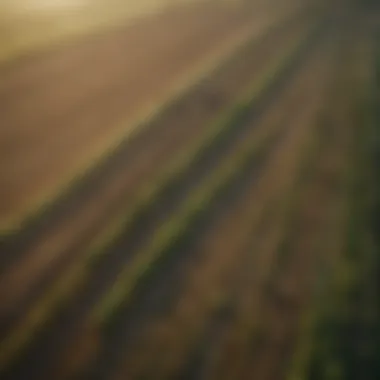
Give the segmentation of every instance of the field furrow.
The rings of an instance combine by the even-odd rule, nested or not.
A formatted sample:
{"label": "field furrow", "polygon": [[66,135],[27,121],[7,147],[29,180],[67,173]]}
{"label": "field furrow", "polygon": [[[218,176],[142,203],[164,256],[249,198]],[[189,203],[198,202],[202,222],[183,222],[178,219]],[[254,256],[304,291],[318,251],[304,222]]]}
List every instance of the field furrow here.
{"label": "field furrow", "polygon": [[207,1],[169,7],[161,13],[49,50],[40,51],[0,66],[0,334],[0,379],[11,380],[288,380],[330,379],[353,372],[358,379],[372,380],[369,367],[374,367],[377,328],[375,316],[376,239],[373,234],[378,197],[375,193],[376,130],[378,90],[374,84],[374,35],[379,26],[375,14],[354,3],[291,0],[287,6],[277,0],[266,1],[227,3]]}

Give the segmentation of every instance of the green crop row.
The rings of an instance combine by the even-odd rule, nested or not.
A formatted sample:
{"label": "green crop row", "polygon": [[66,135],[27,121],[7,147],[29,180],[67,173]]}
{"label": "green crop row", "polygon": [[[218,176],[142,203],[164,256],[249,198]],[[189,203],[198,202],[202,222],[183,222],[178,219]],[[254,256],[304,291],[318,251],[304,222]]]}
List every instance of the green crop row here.
{"label": "green crop row", "polygon": [[[281,236],[285,237],[289,231],[289,227],[294,216],[294,211],[298,197],[304,186],[305,171],[310,170],[316,156],[316,146],[314,138],[315,133],[312,133],[310,139],[300,148],[299,155],[300,163],[296,169],[295,178],[291,185],[285,192],[277,202],[267,204],[260,215],[260,221],[268,220],[273,217],[281,216],[273,223],[279,223],[281,232]],[[244,341],[252,352],[260,348],[268,332],[269,327],[265,319],[252,315],[250,322],[246,323],[240,327],[239,333],[241,337],[244,337]],[[224,310],[231,311],[236,300],[230,295],[226,297],[226,294],[218,306],[222,313]],[[268,274],[263,280],[266,283],[277,276],[276,266]],[[219,360],[222,348],[216,346],[214,354],[215,360]],[[251,253],[255,250],[256,242],[256,237],[254,237],[250,249]],[[313,131],[317,125],[312,125]],[[255,234],[255,229],[252,233]]]}
{"label": "green crop row", "polygon": [[329,263],[329,256],[338,254],[330,250],[324,250],[325,262],[319,271],[319,276],[313,300],[314,304],[304,315],[304,323],[300,330],[300,341],[288,376],[288,380],[301,379],[335,379],[362,378],[378,378],[376,377],[365,377],[365,372],[369,373],[368,358],[364,359],[358,349],[362,342],[362,337],[358,336],[357,332],[363,329],[373,329],[373,319],[372,326],[364,326],[363,321],[368,318],[368,309],[373,318],[373,308],[377,301],[366,305],[367,310],[363,312],[365,294],[368,290],[364,285],[368,280],[371,264],[368,258],[371,254],[372,249],[366,238],[366,228],[370,208],[369,203],[368,191],[371,181],[369,173],[373,172],[372,163],[368,161],[369,144],[371,133],[368,127],[370,123],[368,117],[371,113],[365,105],[366,110],[362,109],[359,102],[351,107],[356,113],[351,119],[353,124],[345,127],[354,129],[351,157],[347,165],[347,173],[342,173],[348,183],[341,198],[346,198],[341,217],[345,242],[342,255],[338,256],[338,263]]}
{"label": "green crop row", "polygon": [[[343,210],[344,215],[350,218],[342,223],[347,224],[345,233],[346,243],[338,264],[332,268],[323,267],[320,273],[320,286],[319,293],[315,294],[315,305],[310,311],[308,331],[304,331],[309,347],[308,353],[303,364],[303,378],[307,379],[316,376],[320,379],[340,378],[344,379],[351,373],[355,373],[355,363],[356,350],[353,346],[353,340],[358,321],[359,295],[363,273],[362,262],[366,249],[363,243],[363,232],[362,225],[363,219],[359,216],[357,187],[359,177],[357,167],[349,173],[351,177],[351,191],[348,195],[348,210]],[[336,253],[328,251],[324,254],[336,255]]]}
{"label": "green crop row", "polygon": [[[283,240],[288,238],[288,236],[291,232],[295,215],[298,210],[298,201],[306,183],[306,176],[312,175],[321,145],[323,139],[321,138],[320,119],[311,121],[312,125],[308,126],[312,129],[307,141],[300,147],[298,152],[299,162],[296,168],[294,180],[290,186],[277,202],[271,203],[264,208],[260,218],[262,221],[267,220],[274,217],[276,218],[281,215],[274,223],[279,223],[281,232],[278,249],[280,256],[283,248]],[[245,337],[245,343],[253,350],[259,349],[268,332],[269,327],[264,318],[253,316],[250,323],[245,323],[239,331],[241,335]],[[265,284],[275,281],[278,277],[278,273],[281,267],[275,263],[266,277],[263,279]],[[231,308],[234,303],[233,299],[225,297],[220,307]],[[254,251],[256,244],[256,238],[254,237],[250,250]],[[217,346],[216,350],[222,349]],[[214,355],[219,356],[215,351]]]}
{"label": "green crop row", "polygon": [[149,246],[139,253],[137,259],[132,264],[125,267],[120,274],[111,290],[107,293],[104,299],[94,311],[95,320],[101,324],[110,320],[122,305],[126,304],[137,285],[148,278],[150,274],[160,262],[177,251],[186,241],[193,228],[197,226],[199,221],[209,210],[215,199],[228,188],[235,179],[240,177],[254,159],[258,159],[276,138],[277,134],[270,133],[262,139],[253,141],[252,146],[241,152],[212,173],[205,184],[191,194],[174,216],[158,230],[153,240]]}
{"label": "green crop row", "polygon": [[[311,122],[313,130],[300,155],[300,160],[293,183],[281,201],[279,213],[284,213],[280,220],[281,226],[281,234],[276,249],[276,256],[274,261],[268,274],[264,280],[265,287],[262,291],[270,293],[275,290],[275,284],[281,273],[289,256],[292,243],[296,233],[295,224],[300,208],[299,202],[302,194],[309,180],[313,175],[315,171],[323,139],[321,133],[321,124],[322,120],[321,115],[324,111],[324,108],[315,120]],[[264,318],[259,318],[254,325],[248,327],[246,334],[252,342],[252,346],[259,349],[270,327]],[[267,293],[263,296],[266,297]]]}
{"label": "green crop row", "polygon": [[312,353],[316,351],[316,345],[312,338],[313,330],[331,306],[331,299],[326,299],[325,293],[328,288],[331,292],[334,287],[332,280],[332,270],[335,269],[333,259],[341,249],[342,231],[345,227],[347,214],[347,170],[338,173],[339,177],[334,181],[333,186],[338,185],[339,196],[335,195],[335,200],[331,208],[325,210],[330,214],[327,217],[321,233],[323,237],[315,242],[315,246],[313,250],[316,254],[316,277],[313,282],[311,298],[314,301],[307,303],[311,306],[301,315],[299,341],[292,362],[289,366],[289,371],[287,377],[288,380],[305,379],[311,363],[312,357]]}

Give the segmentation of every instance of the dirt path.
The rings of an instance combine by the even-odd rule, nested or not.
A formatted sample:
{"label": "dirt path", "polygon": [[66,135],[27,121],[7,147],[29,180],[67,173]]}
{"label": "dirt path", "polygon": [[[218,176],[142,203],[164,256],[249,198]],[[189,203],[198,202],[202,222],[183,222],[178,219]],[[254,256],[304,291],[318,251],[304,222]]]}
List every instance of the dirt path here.
{"label": "dirt path", "polygon": [[175,85],[207,57],[236,43],[236,39],[246,36],[248,26],[258,31],[277,17],[273,9],[258,14],[243,7],[231,8],[205,3],[175,9],[113,32],[106,33],[88,41],[37,57],[1,70],[0,75],[0,113],[2,121],[0,132],[0,219],[5,228],[12,228],[27,214],[58,191],[67,181],[86,167],[103,152],[128,132],[132,121],[153,104],[168,96],[168,90]]}

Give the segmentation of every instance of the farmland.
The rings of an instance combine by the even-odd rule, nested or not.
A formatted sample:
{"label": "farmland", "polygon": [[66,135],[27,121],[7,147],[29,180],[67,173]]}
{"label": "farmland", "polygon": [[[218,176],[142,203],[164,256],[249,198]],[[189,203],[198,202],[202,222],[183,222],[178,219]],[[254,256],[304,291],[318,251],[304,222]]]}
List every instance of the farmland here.
{"label": "farmland", "polygon": [[375,367],[379,330],[376,285],[378,252],[373,230],[379,195],[375,169],[378,139],[376,130],[380,44],[377,14],[354,4],[290,1],[286,6],[275,1],[233,3],[197,2],[171,6],[161,13],[148,15],[133,23],[72,40],[59,48],[45,47],[0,65],[0,379],[93,379],[264,380],[329,379],[355,372],[354,379],[376,379],[371,370]]}

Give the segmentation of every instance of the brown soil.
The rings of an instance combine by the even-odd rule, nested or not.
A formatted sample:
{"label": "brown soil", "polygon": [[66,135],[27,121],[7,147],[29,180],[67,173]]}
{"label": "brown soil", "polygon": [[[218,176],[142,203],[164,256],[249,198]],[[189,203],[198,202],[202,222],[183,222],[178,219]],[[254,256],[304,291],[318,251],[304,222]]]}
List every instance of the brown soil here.
{"label": "brown soil", "polygon": [[[41,363],[38,364],[39,360],[33,360],[30,358],[42,356],[51,363],[54,356],[53,352],[59,350],[60,340],[69,339],[65,336],[72,337],[73,331],[75,332],[80,323],[80,317],[91,304],[97,300],[102,291],[98,289],[98,283],[104,282],[103,276],[98,274],[98,270],[92,277],[90,284],[86,289],[90,291],[83,291],[84,295],[79,294],[78,299],[74,301],[72,305],[68,305],[62,315],[57,316],[57,320],[52,325],[58,328],[48,327],[46,328],[40,341],[41,345],[38,343],[31,352],[32,354],[28,361],[24,364],[33,366],[36,365],[41,367]],[[276,123],[281,123],[281,115],[276,112],[269,112],[269,119],[258,129],[264,132],[268,129],[265,127],[266,123],[270,124],[271,119],[275,118]],[[249,61],[244,61],[244,65],[248,66],[245,71],[241,73],[242,79],[247,77],[249,71],[248,69],[252,70],[252,64],[250,64]],[[302,29],[296,28],[287,38],[291,38],[294,34],[299,35]],[[272,47],[275,51],[279,41],[283,41],[283,36],[280,37]],[[113,279],[115,274],[109,274],[107,269],[106,278]],[[27,367],[18,366],[22,372],[26,370]],[[115,268],[115,263],[111,256],[111,265]],[[51,345],[52,339],[54,340],[54,350]],[[240,212],[244,207],[243,203],[239,208]],[[64,321],[64,328],[60,322]],[[235,82],[237,77],[234,77],[234,84]],[[239,91],[243,90],[240,86]],[[265,195],[265,190],[261,190],[262,191]],[[29,371],[30,376],[34,377]],[[100,269],[104,272],[103,268],[98,268]],[[227,88],[231,89],[231,85]],[[185,118],[181,118],[182,120],[186,120]],[[73,325],[77,322],[77,326]],[[47,337],[43,338],[44,334]],[[50,344],[46,345],[48,341]],[[229,217],[228,220],[232,221]],[[111,268],[113,272],[115,270]]]}
{"label": "brown soil", "polygon": [[222,47],[226,39],[243,32],[250,23],[257,31],[271,16],[261,12],[259,16],[243,7],[230,8],[207,3],[186,6],[169,11],[135,24],[50,53],[45,53],[5,68],[0,73],[0,114],[2,119],[0,134],[0,219],[2,223],[12,219],[15,214],[27,212],[62,185],[76,172],[87,166],[116,139],[127,132],[131,122],[139,113],[153,102],[162,101],[170,87],[197,64]]}
{"label": "brown soil", "polygon": [[[277,380],[283,378],[292,355],[298,334],[301,315],[310,304],[310,293],[317,275],[318,261],[323,260],[325,254],[337,255],[326,248],[330,244],[340,251],[342,240],[342,224],[345,220],[340,217],[340,224],[335,225],[335,235],[331,230],[331,219],[338,217],[342,210],[341,199],[346,191],[342,177],[347,169],[347,165],[350,156],[349,149],[352,136],[351,124],[347,116],[349,112],[343,93],[339,93],[340,97],[344,103],[338,104],[331,111],[330,119],[326,129],[322,135],[323,140],[316,165],[315,170],[308,179],[299,201],[299,207],[287,249],[287,259],[271,283],[270,290],[262,300],[260,307],[260,315],[265,329],[255,357],[246,368],[245,374],[240,378],[247,379],[258,378],[268,380]],[[331,258],[325,256],[325,260],[331,260]],[[332,240],[326,241],[329,236]]]}
{"label": "brown soil", "polygon": [[[287,119],[294,109],[312,86],[316,86],[319,77],[313,72],[301,75],[288,92],[262,121],[259,125],[264,129],[275,123],[284,122],[283,128],[289,127],[292,131],[286,139],[282,142],[265,167],[264,173],[259,175],[258,182],[254,181],[239,199],[234,201],[207,231],[192,250],[190,257],[199,258],[193,262],[186,260],[185,265],[181,265],[181,282],[176,285],[176,295],[168,314],[161,316],[149,308],[149,316],[141,319],[151,321],[140,331],[137,326],[131,328],[138,331],[138,340],[134,343],[125,338],[125,343],[132,348],[128,351],[119,374],[120,378],[137,378],[141,375],[153,376],[158,379],[172,378],[188,359],[192,349],[203,333],[207,335],[207,328],[211,318],[219,304],[224,293],[230,291],[231,282],[240,269],[242,258],[257,224],[269,203],[279,197],[285,185],[289,180],[288,176],[291,172],[290,167],[295,164],[297,157],[295,148],[304,143],[305,129],[305,119],[301,118],[293,124],[293,117]],[[304,112],[307,121],[315,111],[315,103],[311,102]],[[279,165],[285,171],[283,176],[278,175]],[[188,378],[188,373],[182,373],[178,378]],[[222,240],[220,236],[229,236]],[[169,281],[173,284],[173,279],[169,277]],[[156,305],[161,304],[155,299]],[[194,378],[199,378],[193,374]]]}
{"label": "brown soil", "polygon": [[[199,135],[207,122],[232,102],[247,84],[264,69],[265,65],[281,53],[281,46],[290,41],[301,32],[303,25],[288,28],[286,32],[275,36],[261,45],[247,50],[243,55],[244,59],[238,60],[207,81],[202,87],[183,100],[181,104],[155,123],[152,127],[154,133],[148,133],[136,142],[137,147],[129,146],[128,155],[107,170],[106,177],[100,177],[96,186],[92,185],[89,189],[78,197],[73,205],[66,206],[61,215],[57,215],[57,221],[51,222],[36,235],[35,241],[30,242],[17,253],[24,258],[19,260],[4,273],[1,280],[0,302],[3,313],[23,303],[34,292],[41,293],[38,289],[45,288],[71,260],[77,259],[90,240],[99,233],[115,214],[120,213],[120,204],[127,205],[132,203],[144,185],[149,185],[156,174],[181,149]],[[16,252],[9,251],[16,257]],[[154,135],[159,132],[159,136]]]}
{"label": "brown soil", "polygon": [[326,84],[329,78],[328,72],[330,65],[330,52],[325,51],[318,54],[311,64],[305,67],[305,72],[300,78],[299,90],[304,96],[306,91],[310,94],[304,97],[300,102],[303,106],[294,123],[294,128],[301,129],[298,133],[298,141],[294,140],[295,147],[287,149],[282,162],[278,164],[276,181],[283,184],[276,198],[267,204],[268,208],[254,234],[252,240],[247,249],[247,256],[243,259],[234,284],[230,291],[231,302],[234,309],[234,315],[229,321],[214,348],[209,360],[202,369],[206,379],[222,379],[243,378],[245,368],[260,350],[260,342],[266,331],[265,320],[261,320],[261,311],[260,306],[262,299],[266,297],[266,284],[272,273],[272,269],[277,257],[280,242],[286,232],[289,221],[289,209],[291,200],[296,187],[303,156],[307,155],[310,144],[314,136],[316,116],[321,108],[326,91]]}

